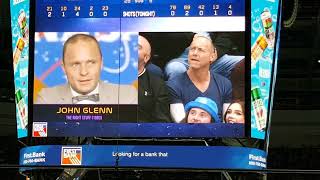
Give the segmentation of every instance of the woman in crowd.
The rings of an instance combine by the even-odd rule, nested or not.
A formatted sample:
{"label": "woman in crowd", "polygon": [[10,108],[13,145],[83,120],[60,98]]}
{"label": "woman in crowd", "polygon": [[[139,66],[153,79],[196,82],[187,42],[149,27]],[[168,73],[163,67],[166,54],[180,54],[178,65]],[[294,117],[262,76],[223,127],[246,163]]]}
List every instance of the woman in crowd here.
{"label": "woman in crowd", "polygon": [[224,116],[224,121],[227,123],[243,123],[245,122],[245,118],[244,103],[243,101],[234,101],[232,104],[231,102],[227,109]]}

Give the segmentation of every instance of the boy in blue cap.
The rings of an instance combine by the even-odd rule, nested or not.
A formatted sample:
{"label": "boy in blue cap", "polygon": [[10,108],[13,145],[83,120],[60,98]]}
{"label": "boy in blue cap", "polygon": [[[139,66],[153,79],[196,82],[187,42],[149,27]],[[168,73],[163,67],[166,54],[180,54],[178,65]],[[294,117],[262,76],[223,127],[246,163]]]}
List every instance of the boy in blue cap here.
{"label": "boy in blue cap", "polygon": [[220,123],[221,121],[217,114],[218,110],[216,103],[211,99],[209,98],[203,97],[199,97],[192,101],[186,104],[185,108],[186,112],[188,112],[186,119],[187,123]]}

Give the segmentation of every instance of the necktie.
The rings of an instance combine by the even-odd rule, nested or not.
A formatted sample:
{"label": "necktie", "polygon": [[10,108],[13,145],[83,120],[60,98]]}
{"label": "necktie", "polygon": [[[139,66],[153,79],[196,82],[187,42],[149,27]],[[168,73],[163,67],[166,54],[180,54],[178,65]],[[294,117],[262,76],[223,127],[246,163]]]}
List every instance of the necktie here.
{"label": "necktie", "polygon": [[99,94],[94,94],[90,95],[84,95],[72,97],[72,103],[75,104],[76,104],[81,101],[86,100],[92,101],[95,102],[99,101]]}

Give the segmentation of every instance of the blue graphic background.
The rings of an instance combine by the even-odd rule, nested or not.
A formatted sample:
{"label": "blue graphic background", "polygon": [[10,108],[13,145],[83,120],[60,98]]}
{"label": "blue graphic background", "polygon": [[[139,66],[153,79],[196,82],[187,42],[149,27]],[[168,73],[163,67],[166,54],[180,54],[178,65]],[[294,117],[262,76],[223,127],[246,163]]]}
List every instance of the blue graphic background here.
{"label": "blue graphic background", "polygon": [[88,122],[72,122],[48,122],[48,136],[59,137],[67,137],[77,135],[77,136],[88,137],[96,136],[101,137],[111,137],[120,138],[131,137],[148,138],[152,137],[171,138],[177,137],[180,138],[186,138],[192,137],[192,138],[215,137],[244,137],[244,125],[242,124],[220,123],[200,124],[174,123],[117,123],[103,122],[99,123],[90,121]]}
{"label": "blue graphic background", "polygon": [[[264,106],[267,111],[266,113],[268,114],[268,106],[270,102],[270,98],[274,98],[269,96],[270,91],[271,91],[270,87],[272,78],[271,76],[272,68],[275,62],[273,58],[274,54],[274,48],[270,48],[268,47],[263,53],[256,64],[256,65],[251,67],[251,87],[258,87],[260,88]],[[260,16],[266,7],[270,11],[272,19],[272,26],[274,31],[276,31],[278,18],[277,13],[278,15],[279,0],[263,0],[257,1],[251,0],[251,27],[252,31],[251,36],[251,47],[253,47],[259,35],[264,33],[263,25]],[[253,106],[251,104],[251,135],[253,138],[264,139],[265,137],[265,131],[260,131],[257,129],[256,120],[254,114]],[[268,76],[261,76],[261,70],[264,70],[264,72],[269,71]],[[259,73],[260,70],[260,75]]]}
{"label": "blue graphic background", "polygon": [[[25,45],[23,49],[16,68],[14,71],[14,77],[15,91],[19,90],[20,89],[22,93],[23,100],[25,103],[26,113],[27,119],[28,117],[28,79],[29,49],[29,43],[28,38],[25,42]],[[18,39],[22,37],[22,36],[18,22],[18,19],[20,12],[24,11],[26,15],[26,19],[27,23],[26,27],[29,29],[29,17],[30,13],[29,8],[29,0],[25,0],[16,4],[14,0],[10,0],[11,21],[12,37],[12,45],[13,53],[15,52],[16,46]],[[17,134],[18,138],[26,137],[27,135],[28,130],[21,125],[21,118],[19,110],[18,112],[18,107],[16,107]]]}

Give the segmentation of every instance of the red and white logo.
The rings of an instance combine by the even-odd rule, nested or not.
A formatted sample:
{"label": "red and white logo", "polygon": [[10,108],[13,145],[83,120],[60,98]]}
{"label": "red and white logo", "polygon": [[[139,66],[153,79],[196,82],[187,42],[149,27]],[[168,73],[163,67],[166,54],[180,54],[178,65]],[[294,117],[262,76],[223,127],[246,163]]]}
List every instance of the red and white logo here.
{"label": "red and white logo", "polygon": [[82,163],[82,147],[62,147],[61,156],[61,165],[81,165]]}
{"label": "red and white logo", "polygon": [[47,122],[33,122],[33,127],[32,136],[35,137],[47,137]]}

